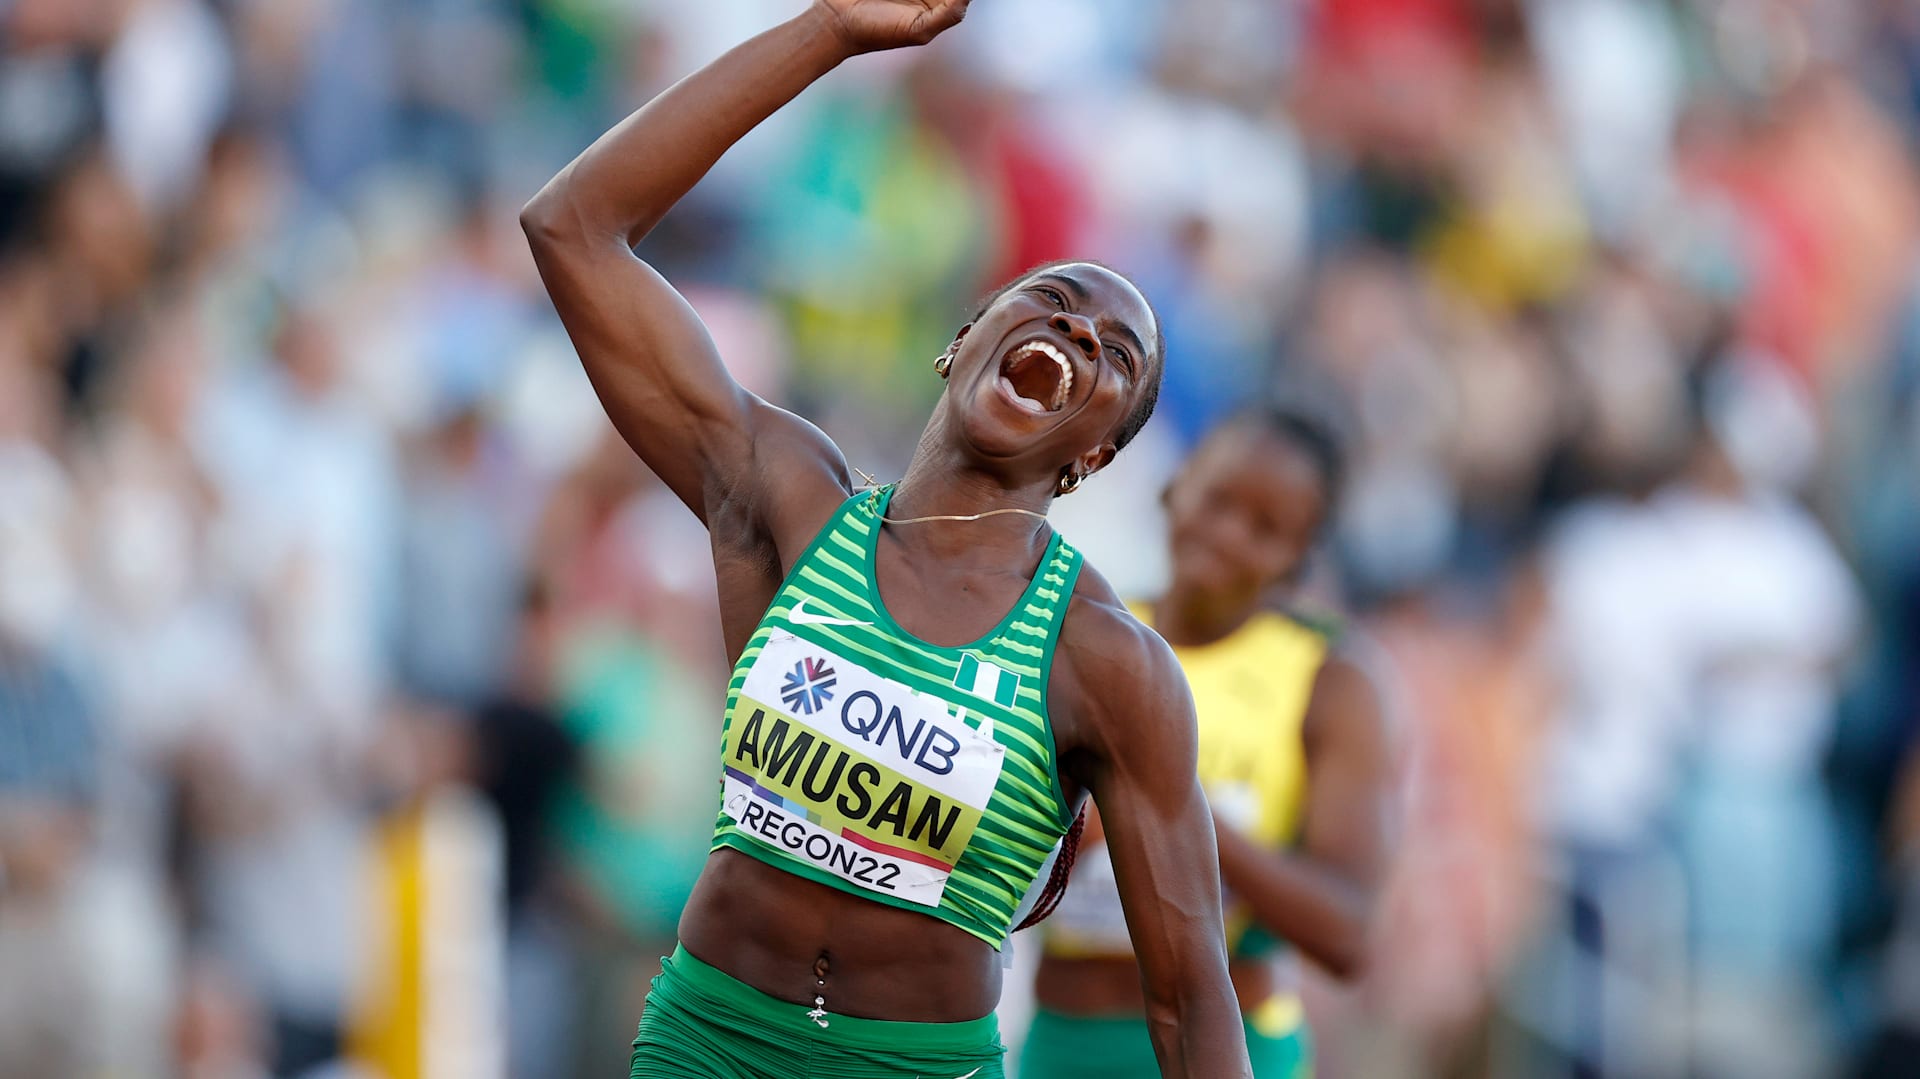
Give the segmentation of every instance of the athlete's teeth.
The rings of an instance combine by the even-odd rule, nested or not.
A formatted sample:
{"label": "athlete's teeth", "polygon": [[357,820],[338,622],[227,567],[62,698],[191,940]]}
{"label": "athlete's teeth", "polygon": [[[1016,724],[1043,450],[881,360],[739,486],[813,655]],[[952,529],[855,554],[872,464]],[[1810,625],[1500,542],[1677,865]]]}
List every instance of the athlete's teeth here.
{"label": "athlete's teeth", "polygon": [[1061,381],[1056,390],[1050,406],[1050,411],[1058,411],[1069,400],[1074,380],[1074,374],[1071,363],[1063,353],[1049,342],[1036,340],[1020,347],[1013,353],[1015,360],[1026,353],[1038,353],[1053,361],[1061,375]]}

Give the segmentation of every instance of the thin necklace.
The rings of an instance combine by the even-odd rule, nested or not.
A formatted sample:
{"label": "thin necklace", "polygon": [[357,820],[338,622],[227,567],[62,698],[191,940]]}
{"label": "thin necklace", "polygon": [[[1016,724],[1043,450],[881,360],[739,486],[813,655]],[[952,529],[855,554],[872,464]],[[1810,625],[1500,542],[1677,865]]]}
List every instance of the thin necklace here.
{"label": "thin necklace", "polygon": [[[942,521],[970,522],[1001,515],[1016,514],[1023,514],[1045,521],[1049,520],[1045,514],[1024,508],[1011,507],[991,510],[969,515],[932,515],[901,519],[892,518],[882,515],[878,518],[885,523],[897,525]],[[869,488],[879,487],[877,479],[870,474],[856,467],[854,471],[861,476]]]}
{"label": "thin necklace", "polygon": [[975,514],[965,515],[933,515],[902,519],[896,519],[882,515],[879,520],[891,524],[900,525],[936,521],[976,521],[993,516],[1011,514],[1024,514],[1044,521],[1048,520],[1045,514],[1023,508],[1002,508]]}

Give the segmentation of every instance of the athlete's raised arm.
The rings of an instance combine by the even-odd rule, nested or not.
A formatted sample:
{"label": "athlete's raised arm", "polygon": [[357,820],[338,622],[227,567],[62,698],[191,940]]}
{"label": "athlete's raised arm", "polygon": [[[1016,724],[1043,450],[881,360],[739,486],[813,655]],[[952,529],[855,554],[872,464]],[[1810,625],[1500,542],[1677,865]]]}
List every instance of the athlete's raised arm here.
{"label": "athlete's raised arm", "polygon": [[1225,955],[1219,870],[1211,814],[1197,775],[1197,744],[1194,708],[1184,675],[1169,647],[1153,631],[1130,619],[1116,603],[1109,607],[1095,606],[1063,632],[1061,648],[1069,663],[1072,696],[1077,705],[1063,760],[1072,775],[1086,785],[1098,806],[1130,936],[1139,964],[1149,1030],[1163,1075],[1173,1077],[1251,1076],[1243,1026]]}
{"label": "athlete's raised arm", "polygon": [[859,53],[925,43],[962,19],[968,0],[817,0],[805,13],[744,43],[660,95],[596,141],[534,196],[520,216],[541,275],[611,421],[639,455],[704,522],[719,505],[747,509],[750,523],[770,525],[781,510],[765,496],[779,490],[789,503],[819,504],[822,486],[847,491],[846,467],[837,450],[816,428],[750,395],[730,377],[704,327],[684,299],[631,249],[735,142],[840,62]]}
{"label": "athlete's raised arm", "polygon": [[1303,832],[1296,849],[1277,852],[1260,846],[1227,826],[1219,826],[1219,846],[1224,880],[1258,922],[1290,942],[1336,977],[1350,979],[1360,973],[1387,861],[1390,784],[1389,752],[1379,697],[1369,677],[1350,659],[1335,655],[1318,674],[1302,730],[1309,780]]}

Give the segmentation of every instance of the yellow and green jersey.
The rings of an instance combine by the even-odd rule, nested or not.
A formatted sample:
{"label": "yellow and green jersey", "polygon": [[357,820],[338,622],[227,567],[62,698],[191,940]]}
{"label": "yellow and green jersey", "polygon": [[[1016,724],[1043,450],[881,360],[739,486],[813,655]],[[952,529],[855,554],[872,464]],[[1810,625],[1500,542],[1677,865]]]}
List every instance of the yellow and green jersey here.
{"label": "yellow and green jersey", "polygon": [[876,546],[891,486],[849,499],[828,522],[790,572],[738,661],[729,686],[722,739],[722,802],[712,848],[729,847],[798,875],[893,907],[922,911],[1000,947],[1024,898],[1072,822],[1060,785],[1045,692],[1056,643],[1081,564],[1080,554],[1055,535],[1026,591],[998,626],[979,640],[961,647],[934,646],[902,630],[879,599],[874,570]]}
{"label": "yellow and green jersey", "polygon": [[[1307,778],[1301,732],[1315,679],[1330,650],[1330,631],[1277,612],[1260,612],[1228,637],[1207,645],[1173,647],[1195,700],[1198,734],[1198,775],[1218,817],[1264,847],[1280,850],[1295,842],[1304,812]],[[1062,903],[1043,926],[1048,954],[1067,956],[1132,955],[1110,862],[1102,845],[1082,850]],[[1271,948],[1272,938],[1253,923],[1247,908],[1230,894],[1224,897],[1228,951],[1239,957]],[[1135,603],[1134,614],[1151,626],[1152,610]]]}

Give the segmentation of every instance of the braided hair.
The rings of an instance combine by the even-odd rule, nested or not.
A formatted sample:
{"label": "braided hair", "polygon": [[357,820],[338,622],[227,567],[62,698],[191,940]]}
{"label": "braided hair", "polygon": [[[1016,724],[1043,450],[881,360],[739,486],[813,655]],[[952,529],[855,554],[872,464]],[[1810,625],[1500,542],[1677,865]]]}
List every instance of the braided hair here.
{"label": "braided hair", "polygon": [[1063,839],[1060,852],[1054,863],[1047,882],[1035,904],[1028,914],[1014,930],[1027,930],[1043,921],[1055,911],[1064,895],[1085,828],[1087,811],[1084,803]]}

